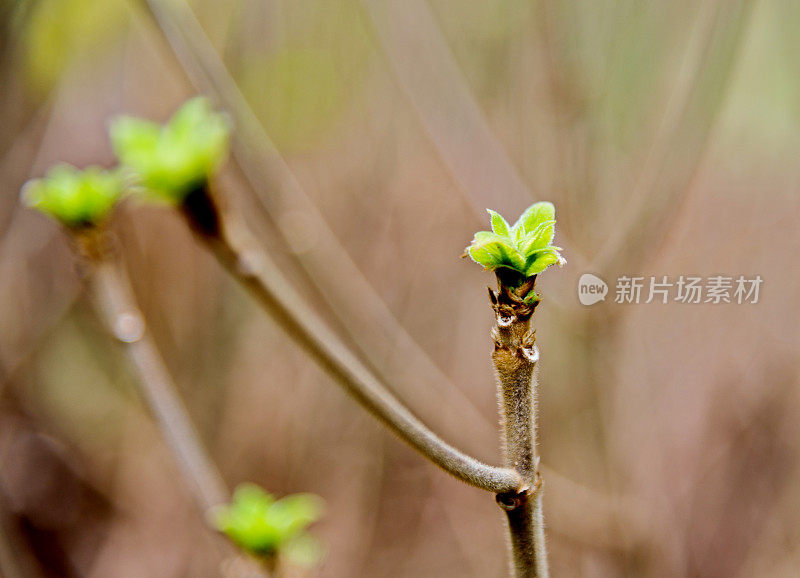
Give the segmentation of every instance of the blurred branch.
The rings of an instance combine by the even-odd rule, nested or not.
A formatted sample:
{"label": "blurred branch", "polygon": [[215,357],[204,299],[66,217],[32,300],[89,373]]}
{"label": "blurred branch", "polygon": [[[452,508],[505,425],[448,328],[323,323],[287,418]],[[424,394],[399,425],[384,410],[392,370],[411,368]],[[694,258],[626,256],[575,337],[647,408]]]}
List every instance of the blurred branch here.
{"label": "blurred branch", "polygon": [[3,89],[0,93],[0,113],[2,117],[4,130],[0,137],[0,154],[5,155],[9,147],[16,142],[16,134],[22,121],[26,121],[27,114],[16,105],[27,96],[20,91],[18,84],[14,78],[18,63],[17,59],[23,48],[19,40],[23,37],[32,15],[38,8],[39,0],[26,0],[22,1],[0,0],[0,85]]}
{"label": "blurred branch", "polygon": [[[536,197],[523,181],[517,169],[496,137],[460,69],[426,0],[407,0],[400,2],[381,0],[361,0],[371,18],[378,39],[397,82],[417,112],[423,125],[451,174],[465,193],[473,210],[481,221],[485,220],[485,208],[507,204],[510,212],[520,212]],[[579,268],[584,268],[585,260],[577,251],[575,244],[566,239],[562,242],[570,247],[571,257]],[[550,296],[547,301],[556,303],[557,296]]]}
{"label": "blurred branch", "polygon": [[[483,439],[492,439],[496,434],[496,427],[479,411],[402,326],[349,256],[312,201],[302,188],[264,130],[259,120],[248,104],[188,5],[182,0],[137,0],[163,35],[193,84],[216,98],[232,115],[236,123],[234,156],[260,203],[277,221],[285,210],[300,210],[310,220],[319,240],[315,247],[294,257],[308,274],[308,280],[317,287],[334,315],[341,321],[360,349],[369,359],[383,360],[381,374],[396,377],[413,369],[417,379],[408,381],[409,391],[423,401],[423,407],[430,406],[432,398],[441,406],[451,407],[455,413],[437,412],[438,419],[450,419],[455,428],[469,422],[472,432],[480,431]],[[594,517],[602,517],[607,514],[610,497],[578,484],[543,464],[541,468],[552,488],[562,488],[565,495],[581,488],[582,507],[592,509],[595,504],[604,504]],[[335,276],[348,279],[346,288],[330,280]]]}
{"label": "blurred branch", "polygon": [[50,122],[53,109],[54,98],[46,100],[30,119],[18,130],[8,136],[12,138],[10,146],[5,150],[0,158],[0,174],[3,184],[1,189],[3,193],[0,197],[0,249],[2,249],[12,222],[14,213],[18,205],[18,192],[22,184],[28,177],[39,155],[42,143]]}
{"label": "blurred branch", "polygon": [[[582,226],[584,222],[594,220],[591,193],[595,188],[595,176],[586,163],[576,162],[582,151],[589,155],[594,149],[586,144],[586,140],[591,138],[591,124],[586,121],[587,103],[589,99],[579,73],[574,60],[568,57],[562,44],[567,30],[557,29],[553,11],[554,3],[547,0],[538,0],[533,3],[534,14],[533,43],[536,60],[532,63],[541,68],[543,81],[530,83],[534,90],[541,90],[541,95],[533,94],[527,97],[541,106],[538,116],[538,133],[542,135],[537,153],[538,169],[550,178],[543,183],[553,190],[553,195],[559,195],[566,207],[561,213],[571,215],[570,220],[562,223],[562,232],[565,225],[569,227],[572,244],[567,246],[571,253],[573,247],[580,247],[585,250],[590,244],[586,242],[587,230],[593,228]],[[571,258],[572,263],[579,269],[587,270],[588,261],[584,255],[578,264]],[[576,19],[568,17],[566,21],[575,27]],[[576,4],[575,10],[581,10],[580,6]]]}
{"label": "blurred branch", "polygon": [[[457,429],[465,420],[479,430],[484,440],[494,440],[497,428],[477,409],[404,328],[349,255],[314,203],[305,192],[266,133],[189,7],[184,1],[139,0],[156,23],[194,85],[214,96],[234,118],[236,126],[233,155],[262,207],[266,209],[274,222],[280,222],[283,214],[298,211],[306,217],[318,240],[314,247],[292,257],[301,266],[309,283],[316,287],[333,315],[339,320],[365,357],[378,366],[381,375],[396,380],[413,369],[415,377],[404,382],[425,407],[434,399],[455,409],[457,416],[447,412],[436,414],[439,419],[448,420]],[[289,242],[285,229],[278,226],[278,232]],[[347,286],[332,280],[339,278],[347,279]]]}
{"label": "blurred branch", "polygon": [[[41,286],[42,278],[35,274],[36,269],[31,268],[31,277],[19,273],[19,266],[28,267],[40,259],[40,254],[53,249],[56,228],[48,228],[38,234],[35,246],[29,243],[10,243],[12,238],[16,239],[20,232],[30,227],[30,223],[23,218],[23,212],[15,212],[5,235],[0,242],[0,279],[3,283],[0,288],[11,300],[12,306],[27,308],[27,304],[20,299],[33,300],[40,304],[35,310],[39,315],[26,315],[24,324],[13,324],[6,316],[6,326],[0,342],[0,398],[4,395],[7,388],[18,371],[37,353],[43,342],[71,310],[77,299],[79,286],[76,284],[62,285],[59,291],[47,293],[48,299],[43,302],[37,289]],[[16,336],[13,326],[21,333]],[[53,270],[48,270],[47,274],[52,274]]]}
{"label": "blurred branch", "polygon": [[[634,259],[641,258],[651,242],[664,234],[678,211],[682,195],[686,194],[690,180],[703,158],[702,154],[719,114],[746,30],[753,4],[752,0],[737,0],[733,2],[718,1],[700,4],[700,12],[681,67],[659,128],[645,159],[644,165],[623,214],[613,228],[611,236],[593,260],[592,270],[604,271],[622,263],[628,254]],[[686,134],[694,129],[695,134]],[[703,113],[699,119],[697,112]]]}
{"label": "blurred branch", "polygon": [[32,336],[24,348],[9,358],[0,359],[0,398],[4,395],[6,389],[17,371],[34,356],[44,340],[69,312],[75,304],[77,297],[77,292],[69,295],[64,299],[64,303],[60,303],[48,313],[46,321],[42,323],[43,327]]}
{"label": "blurred branch", "polygon": [[[229,492],[216,466],[204,447],[165,364],[152,338],[147,331],[143,315],[137,305],[127,274],[108,248],[100,245],[108,241],[104,239],[78,238],[82,251],[92,263],[92,276],[98,311],[114,337],[122,343],[136,375],[137,385],[169,448],[173,455],[184,480],[202,514],[206,514],[211,508],[229,501]],[[221,555],[236,553],[224,562],[230,566],[228,576],[258,578],[265,574],[252,560],[234,551],[232,544],[214,532]]]}
{"label": "blurred branch", "polygon": [[[3,578],[23,578],[27,576],[31,578],[31,574],[35,571],[32,567],[25,568],[27,572],[23,573],[22,565],[17,559],[20,545],[18,540],[14,540],[9,529],[9,517],[7,514],[4,501],[0,499],[0,575]],[[36,571],[36,575],[41,574]]]}
{"label": "blurred branch", "polygon": [[182,402],[166,366],[146,328],[142,313],[137,307],[126,273],[107,255],[93,259],[93,280],[98,310],[113,335],[122,343],[137,377],[137,384],[170,449],[175,457],[181,472],[196,502],[203,512],[214,506],[228,501],[228,491],[218,471],[205,450]]}
{"label": "blurred branch", "polygon": [[247,289],[282,328],[340,385],[360,404],[418,452],[455,477],[476,487],[496,493],[515,492],[523,485],[520,476],[512,469],[489,466],[461,452],[443,441],[399,402],[363,362],[353,354],[296,292],[278,267],[259,246],[239,215],[231,211],[221,214],[205,187],[190,193],[182,207],[183,213],[195,234],[212,252],[229,273]]}

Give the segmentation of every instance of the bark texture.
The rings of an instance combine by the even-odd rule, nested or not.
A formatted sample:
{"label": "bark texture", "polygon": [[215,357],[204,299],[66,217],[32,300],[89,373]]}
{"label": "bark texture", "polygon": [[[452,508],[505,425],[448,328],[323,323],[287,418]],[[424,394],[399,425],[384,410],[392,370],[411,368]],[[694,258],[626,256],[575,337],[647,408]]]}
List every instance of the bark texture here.
{"label": "bark texture", "polygon": [[513,575],[518,578],[547,578],[548,569],[542,510],[541,480],[538,468],[539,459],[536,448],[536,382],[535,373],[539,355],[535,343],[535,333],[531,324],[532,316],[539,301],[534,292],[535,277],[526,278],[510,270],[498,269],[498,291],[489,290],[492,307],[496,317],[496,323],[492,330],[494,349],[492,355],[498,387],[498,401],[500,409],[504,465],[517,471],[525,482],[521,492],[497,494],[497,502],[506,512],[510,536]]}

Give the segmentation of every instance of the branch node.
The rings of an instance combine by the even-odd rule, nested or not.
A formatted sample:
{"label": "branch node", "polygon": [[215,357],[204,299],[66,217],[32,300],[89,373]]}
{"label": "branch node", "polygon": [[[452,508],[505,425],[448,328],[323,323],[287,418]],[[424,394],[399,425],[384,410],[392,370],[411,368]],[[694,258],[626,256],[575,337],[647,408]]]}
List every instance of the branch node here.
{"label": "branch node", "polygon": [[515,510],[527,502],[532,494],[536,492],[539,489],[536,487],[525,486],[516,492],[508,492],[496,494],[496,501],[500,508],[508,512]]}
{"label": "branch node", "polygon": [[539,359],[539,352],[537,346],[534,344],[527,344],[524,341],[522,345],[517,351],[518,356],[524,359],[533,364],[537,363]]}
{"label": "branch node", "polygon": [[180,208],[194,230],[202,236],[213,238],[219,237],[221,229],[221,222],[218,208],[214,200],[211,196],[207,182],[203,182],[194,187],[184,198]]}
{"label": "branch node", "polygon": [[124,343],[134,343],[141,340],[145,332],[145,323],[143,317],[138,311],[132,310],[122,312],[115,316],[113,320],[112,331],[116,339]]}

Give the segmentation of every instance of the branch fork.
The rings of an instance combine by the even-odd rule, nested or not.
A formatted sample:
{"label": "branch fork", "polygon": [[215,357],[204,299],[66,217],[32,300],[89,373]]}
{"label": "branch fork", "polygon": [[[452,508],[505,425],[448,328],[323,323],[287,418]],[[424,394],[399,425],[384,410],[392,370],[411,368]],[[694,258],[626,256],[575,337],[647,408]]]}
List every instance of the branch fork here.
{"label": "branch fork", "polygon": [[297,294],[280,269],[259,246],[238,213],[220,208],[208,185],[203,184],[190,192],[179,207],[189,226],[204,245],[209,248],[226,270],[250,292],[281,327],[340,385],[360,404],[416,450],[438,466],[462,481],[492,493],[518,493],[529,484],[517,470],[511,467],[496,467],[485,464],[451,446],[441,439],[406,408],[371,370],[353,354],[341,340]]}
{"label": "branch fork", "polygon": [[497,503],[506,513],[510,535],[511,567],[516,578],[548,578],[541,496],[542,483],[536,451],[535,371],[539,356],[530,319],[540,301],[534,290],[536,278],[503,267],[497,268],[498,291],[490,290],[489,294],[496,321],[491,333],[494,345],[492,356],[496,373],[501,417],[504,468],[484,464],[444,442],[393,396],[381,380],[353,354],[307,304],[299,298],[280,269],[258,245],[239,214],[219,207],[207,184],[202,184],[187,195],[179,208],[191,229],[235,278],[251,293],[282,328],[352,397],[417,451],[441,468],[462,481],[495,494]]}

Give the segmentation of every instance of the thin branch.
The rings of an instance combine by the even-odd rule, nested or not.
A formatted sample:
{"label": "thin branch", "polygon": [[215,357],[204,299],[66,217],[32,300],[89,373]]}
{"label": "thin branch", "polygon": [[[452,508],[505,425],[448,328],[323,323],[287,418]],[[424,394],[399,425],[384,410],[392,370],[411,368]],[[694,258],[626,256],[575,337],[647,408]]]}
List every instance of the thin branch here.
{"label": "thin branch", "polygon": [[[265,209],[274,222],[280,222],[287,211],[303,213],[317,238],[317,244],[295,257],[309,282],[316,288],[331,312],[367,359],[376,365],[381,376],[398,380],[409,374],[409,367],[413,367],[415,379],[408,379],[403,382],[417,407],[429,406],[434,398],[453,410],[436,416],[456,428],[468,421],[488,449],[496,434],[496,425],[486,418],[439,367],[403,326],[357,266],[284,160],[224,65],[191,9],[184,1],[137,0],[157,26],[176,56],[192,84],[197,88],[215,97],[233,117],[236,125],[233,155],[257,200],[253,214]],[[347,286],[330,282],[334,277],[348,279]],[[291,242],[284,227],[277,230],[287,243]]]}
{"label": "thin branch", "polygon": [[114,262],[107,258],[94,261],[93,278],[97,308],[113,335],[125,345],[125,350],[138,379],[137,383],[142,395],[178,465],[194,499],[203,512],[214,506],[229,501],[229,493],[216,467],[207,453],[176,390],[174,383],[160,354],[146,329],[142,313],[138,308],[125,272]]}
{"label": "thin branch", "polygon": [[451,475],[473,486],[496,493],[517,492],[522,484],[521,476],[512,469],[489,466],[461,452],[443,441],[399,402],[363,362],[351,352],[315,312],[303,301],[275,263],[264,253],[237,213],[231,212],[221,215],[206,188],[201,188],[189,194],[182,208],[189,225],[231,275],[245,287],[274,319],[304,350],[360,404],[416,450]]}
{"label": "thin branch", "polygon": [[[454,414],[443,411],[439,418],[456,425],[469,422],[471,430],[481,432],[480,438],[488,440],[495,432],[495,427],[438,366],[399,322],[353,261],[277,150],[221,60],[191,9],[184,1],[136,0],[156,25],[195,87],[213,96],[232,114],[236,124],[234,156],[262,208],[278,221],[286,209],[301,211],[309,220],[318,238],[318,243],[310,250],[295,256],[311,283],[316,286],[335,317],[339,319],[362,353],[379,366],[381,375],[402,376],[408,374],[408,367],[413,366],[416,379],[409,379],[403,386],[421,402],[415,405],[427,406],[433,398],[453,409]],[[612,508],[606,495],[581,485],[542,465],[552,488],[564,488],[562,495],[582,495],[580,508],[595,510],[599,504],[603,515]],[[349,280],[344,289],[329,280],[334,273]],[[584,532],[589,537],[594,530],[588,527]],[[352,306],[356,295],[359,306]]]}
{"label": "thin branch", "polygon": [[496,324],[492,330],[494,349],[492,356],[497,380],[505,465],[516,469],[526,483],[524,490],[514,494],[497,496],[498,503],[506,512],[510,535],[513,575],[517,578],[545,578],[549,576],[542,509],[541,477],[538,468],[539,459],[537,455],[536,390],[538,383],[534,376],[539,356],[535,343],[535,334],[531,326],[531,319],[537,303],[528,304],[523,300],[534,289],[535,277],[524,279],[514,272],[510,275],[497,269],[498,291],[490,291],[492,306],[496,316]]}
{"label": "thin branch", "polygon": [[[5,504],[0,500],[0,575],[4,578],[22,578],[26,576],[31,576],[34,572],[33,568],[26,568],[23,572],[24,559],[32,557],[31,555],[24,556],[20,550],[20,546],[8,527],[10,522],[9,517],[6,512]],[[41,575],[37,571],[35,575]]]}
{"label": "thin branch", "polygon": [[[623,214],[614,227],[611,235],[592,262],[590,270],[604,271],[613,268],[626,254],[641,258],[642,251],[622,251],[631,248],[631,239],[637,239],[636,246],[648,247],[641,239],[652,241],[669,226],[688,187],[689,181],[703,158],[702,154],[719,114],[720,106],[727,92],[753,6],[752,0],[740,0],[729,2],[718,1],[701,5],[693,34],[687,45],[685,56],[657,133],[646,156],[644,164]],[[685,161],[677,169],[670,169],[677,177],[664,176],[673,154],[685,157]],[[704,122],[698,123],[693,113],[705,105],[709,107]],[[696,138],[688,141],[685,131],[691,129],[697,130]]]}
{"label": "thin branch", "polygon": [[[473,211],[481,220],[485,219],[485,208],[504,204],[520,211],[529,205],[535,197],[493,131],[458,64],[427,0],[408,0],[397,2],[382,0],[361,0],[369,15],[389,66],[397,83],[412,105],[445,165],[466,196]],[[586,261],[569,240],[564,240],[579,268],[584,268]],[[550,296],[549,302],[560,305],[557,296]]]}

